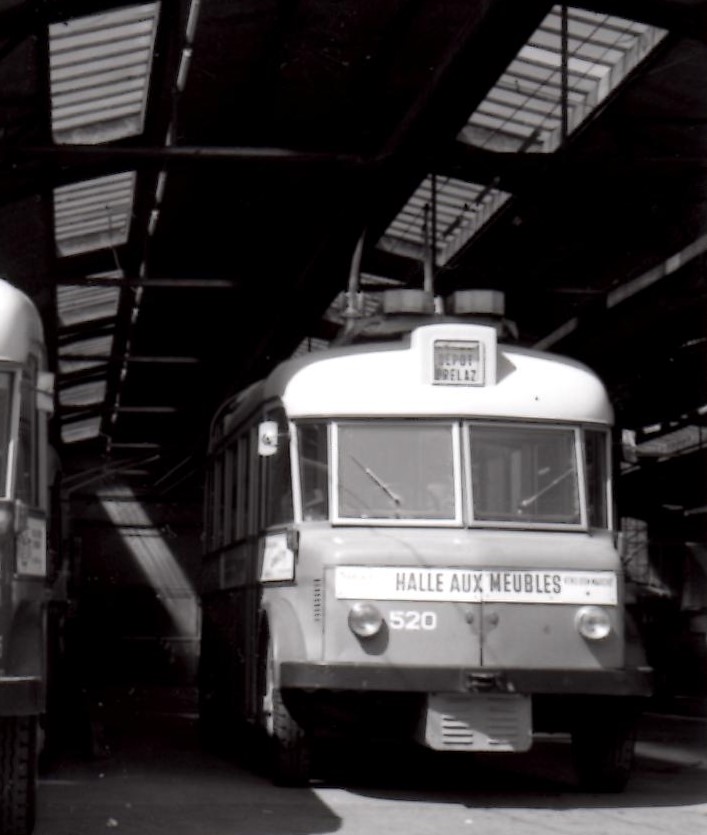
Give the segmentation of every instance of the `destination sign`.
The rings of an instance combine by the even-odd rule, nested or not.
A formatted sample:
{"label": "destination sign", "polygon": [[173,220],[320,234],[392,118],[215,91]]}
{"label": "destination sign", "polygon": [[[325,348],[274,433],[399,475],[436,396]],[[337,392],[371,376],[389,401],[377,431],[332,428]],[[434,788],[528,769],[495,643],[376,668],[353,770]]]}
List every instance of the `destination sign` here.
{"label": "destination sign", "polygon": [[446,340],[434,340],[434,364],[433,383],[447,385],[484,385],[484,378],[480,343],[476,341]]}
{"label": "destination sign", "polygon": [[569,571],[545,569],[535,570],[501,569],[421,568],[369,566],[340,566],[335,569],[335,594],[338,599],[366,599],[423,601],[589,604],[615,605],[617,601],[617,577],[612,571]]}

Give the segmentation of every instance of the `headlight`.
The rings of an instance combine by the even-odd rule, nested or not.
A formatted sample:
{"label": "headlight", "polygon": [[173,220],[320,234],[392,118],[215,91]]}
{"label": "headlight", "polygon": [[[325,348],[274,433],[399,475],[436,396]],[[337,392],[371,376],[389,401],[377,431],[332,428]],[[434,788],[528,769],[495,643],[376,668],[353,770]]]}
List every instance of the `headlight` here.
{"label": "headlight", "polygon": [[579,633],[587,640],[601,640],[607,637],[611,631],[611,621],[607,612],[602,608],[595,606],[586,606],[579,609],[575,616],[575,625]]}
{"label": "headlight", "polygon": [[348,616],[348,621],[350,629],[358,636],[362,638],[368,638],[377,634],[380,630],[383,624],[383,617],[380,611],[373,604],[365,602],[358,602],[353,604]]}

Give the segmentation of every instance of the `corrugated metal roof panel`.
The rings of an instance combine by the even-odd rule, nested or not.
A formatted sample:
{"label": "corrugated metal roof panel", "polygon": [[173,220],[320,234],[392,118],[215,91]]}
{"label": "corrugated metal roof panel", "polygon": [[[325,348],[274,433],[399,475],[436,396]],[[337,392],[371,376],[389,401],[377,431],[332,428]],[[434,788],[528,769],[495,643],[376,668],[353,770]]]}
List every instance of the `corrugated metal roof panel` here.
{"label": "corrugated metal roof panel", "polygon": [[56,143],[99,143],[140,134],[143,130],[149,83],[160,4],[158,2],[123,7],[104,13],[87,16],[51,25],[49,29],[51,109],[53,134]]}

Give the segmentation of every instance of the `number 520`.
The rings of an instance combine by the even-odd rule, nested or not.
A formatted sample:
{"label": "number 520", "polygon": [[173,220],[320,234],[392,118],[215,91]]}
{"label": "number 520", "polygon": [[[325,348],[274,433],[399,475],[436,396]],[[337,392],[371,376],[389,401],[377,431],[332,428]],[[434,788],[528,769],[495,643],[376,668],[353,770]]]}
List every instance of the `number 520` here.
{"label": "number 520", "polygon": [[431,631],[437,629],[437,614],[432,611],[415,611],[391,610],[389,613],[389,628],[397,630],[418,630]]}

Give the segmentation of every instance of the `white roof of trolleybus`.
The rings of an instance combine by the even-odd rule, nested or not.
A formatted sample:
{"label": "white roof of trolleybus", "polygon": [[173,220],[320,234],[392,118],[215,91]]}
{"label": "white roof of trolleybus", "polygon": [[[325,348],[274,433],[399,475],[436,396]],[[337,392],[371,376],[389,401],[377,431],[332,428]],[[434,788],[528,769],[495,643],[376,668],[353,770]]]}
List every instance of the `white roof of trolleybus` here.
{"label": "white roof of trolleybus", "polygon": [[[236,412],[251,411],[255,403],[280,398],[289,417],[436,417],[443,416],[551,420],[559,422],[609,424],[613,423],[613,412],[604,385],[590,369],[576,361],[553,354],[496,343],[494,328],[454,323],[426,325],[417,329],[403,342],[356,345],[322,351],[282,363],[269,376],[241,394],[234,403]],[[431,380],[432,345],[435,340],[464,341],[486,339],[487,354],[492,354],[486,385],[455,385],[433,384]]]}
{"label": "white roof of trolleybus", "polygon": [[43,344],[43,329],[40,316],[34,304],[28,296],[5,280],[0,279],[0,361],[23,363],[27,360],[32,348],[36,350],[37,346]]}

